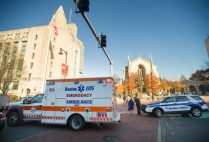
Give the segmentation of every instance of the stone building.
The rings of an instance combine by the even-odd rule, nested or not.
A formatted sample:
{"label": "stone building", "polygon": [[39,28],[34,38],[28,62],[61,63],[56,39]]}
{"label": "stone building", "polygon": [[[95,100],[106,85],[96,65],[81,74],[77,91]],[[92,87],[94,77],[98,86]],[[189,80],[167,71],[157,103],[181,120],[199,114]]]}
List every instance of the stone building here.
{"label": "stone building", "polygon": [[208,56],[209,58],[209,35],[205,40],[205,44]]}
{"label": "stone building", "polygon": [[140,57],[136,58],[137,59],[130,60],[128,56],[128,62],[127,66],[125,66],[123,73],[123,80],[129,79],[127,78],[129,77],[131,73],[135,73],[139,74],[143,81],[144,81],[144,85],[142,89],[144,93],[145,92],[147,91],[147,85],[146,87],[145,79],[147,75],[151,75],[156,77],[159,78],[159,74],[158,74],[156,65],[154,65],[151,57],[147,60]]}
{"label": "stone building", "polygon": [[[18,29],[6,31],[0,31],[0,55],[5,54],[1,52],[4,47],[10,47],[12,51],[15,48],[19,58],[18,61],[18,70],[19,74],[16,79],[11,85],[11,89],[10,93],[15,94],[21,96],[25,96],[28,90],[30,90],[30,96],[44,91],[45,81],[46,79],[63,78],[76,78],[80,77],[83,73],[84,57],[84,47],[82,42],[78,39],[77,34],[77,28],[76,24],[72,23],[68,23],[62,6],[60,6],[52,18],[48,25],[41,26],[22,29]],[[60,55],[60,51],[64,54]],[[64,66],[64,71],[62,70]]]}

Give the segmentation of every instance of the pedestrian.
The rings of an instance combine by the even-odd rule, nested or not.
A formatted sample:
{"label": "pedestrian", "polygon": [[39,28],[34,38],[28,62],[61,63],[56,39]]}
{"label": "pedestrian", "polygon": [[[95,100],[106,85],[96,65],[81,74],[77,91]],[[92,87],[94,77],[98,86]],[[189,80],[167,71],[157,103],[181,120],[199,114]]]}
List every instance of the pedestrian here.
{"label": "pedestrian", "polygon": [[130,111],[130,115],[134,114],[133,113],[134,107],[134,102],[132,98],[130,98],[130,100],[128,102],[128,111]]}
{"label": "pedestrian", "polygon": [[137,110],[137,114],[140,115],[141,115],[141,106],[140,99],[136,96],[135,95],[134,99],[136,106]]}

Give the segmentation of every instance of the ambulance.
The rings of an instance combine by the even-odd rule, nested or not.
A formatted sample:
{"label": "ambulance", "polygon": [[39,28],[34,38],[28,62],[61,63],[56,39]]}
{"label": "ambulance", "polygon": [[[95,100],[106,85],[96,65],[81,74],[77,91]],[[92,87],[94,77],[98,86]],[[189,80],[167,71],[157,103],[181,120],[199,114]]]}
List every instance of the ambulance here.
{"label": "ambulance", "polygon": [[69,126],[72,130],[82,130],[86,123],[94,123],[98,124],[109,123],[115,123],[120,122],[120,115],[117,111],[117,107],[115,95],[115,84],[113,78],[109,77],[101,77],[99,78],[90,78],[68,79],[61,79],[47,80],[46,83],[45,93],[36,95],[32,99],[24,101],[22,105],[15,105],[9,106],[6,116],[7,116],[7,122],[8,126],[15,126],[19,125],[23,121],[32,121],[37,120],[44,124],[58,124],[65,125]]}

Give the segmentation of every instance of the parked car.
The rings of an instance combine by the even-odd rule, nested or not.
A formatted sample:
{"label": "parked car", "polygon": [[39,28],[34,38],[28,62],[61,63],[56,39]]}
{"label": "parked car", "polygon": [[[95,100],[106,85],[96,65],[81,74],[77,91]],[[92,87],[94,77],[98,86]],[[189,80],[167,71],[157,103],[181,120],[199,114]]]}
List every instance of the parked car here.
{"label": "parked car", "polygon": [[5,120],[6,122],[4,114],[1,112],[0,113],[0,132],[4,129],[5,125]]}
{"label": "parked car", "polygon": [[201,97],[197,95],[189,94],[185,95],[174,95],[168,96],[162,99],[162,101],[157,102],[153,102],[146,105],[142,105],[142,111],[149,114],[153,114],[155,116],[159,118],[165,113],[167,113],[172,114],[170,113],[177,114],[187,114],[191,113],[194,117],[199,117],[201,116],[203,111],[208,111],[208,107],[205,102]]}

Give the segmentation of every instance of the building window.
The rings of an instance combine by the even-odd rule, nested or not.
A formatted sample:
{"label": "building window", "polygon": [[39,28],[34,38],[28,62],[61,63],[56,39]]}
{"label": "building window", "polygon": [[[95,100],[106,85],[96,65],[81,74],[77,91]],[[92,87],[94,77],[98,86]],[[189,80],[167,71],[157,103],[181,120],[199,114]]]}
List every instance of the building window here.
{"label": "building window", "polygon": [[51,69],[53,66],[53,62],[51,62],[50,65]]}
{"label": "building window", "polygon": [[31,73],[29,73],[28,76],[28,81],[32,80],[31,79]]}
{"label": "building window", "polygon": [[34,48],[33,48],[35,51],[36,47],[36,43],[34,43]]}
{"label": "building window", "polygon": [[38,35],[35,35],[35,40],[39,39],[38,38]]}
{"label": "building window", "polygon": [[35,53],[32,53],[32,59],[34,59],[35,55]]}
{"label": "building window", "polygon": [[33,67],[33,63],[30,64],[30,69],[34,68]]}
{"label": "building window", "polygon": [[49,77],[50,79],[52,76],[52,72],[50,72]]}
{"label": "building window", "polygon": [[20,82],[16,81],[13,83],[13,85],[12,89],[15,90],[17,90],[19,85],[19,83]]}

